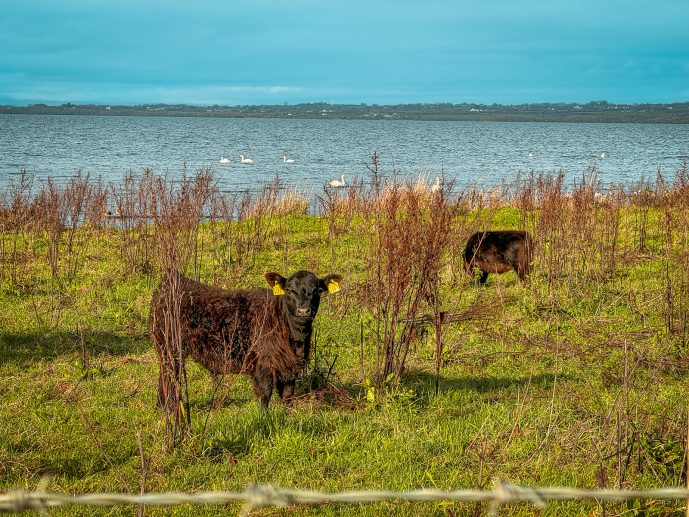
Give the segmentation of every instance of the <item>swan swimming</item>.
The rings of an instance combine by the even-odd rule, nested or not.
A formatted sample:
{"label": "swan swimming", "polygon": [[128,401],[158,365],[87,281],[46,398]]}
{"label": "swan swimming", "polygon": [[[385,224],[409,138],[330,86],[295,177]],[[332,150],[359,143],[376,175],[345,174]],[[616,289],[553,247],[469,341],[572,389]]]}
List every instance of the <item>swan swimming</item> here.
{"label": "swan swimming", "polygon": [[435,192],[441,189],[440,180],[440,179],[437,175],[436,178],[435,184],[431,185],[430,190],[431,192]]}
{"label": "swan swimming", "polygon": [[332,180],[330,181],[330,185],[333,187],[342,187],[346,186],[346,184],[344,178],[344,174],[341,175],[341,180]]}
{"label": "swan swimming", "polygon": [[229,158],[222,156],[221,156],[218,163],[221,164],[229,164],[230,162]]}
{"label": "swan swimming", "polygon": [[604,151],[600,153],[600,158],[606,158],[607,156],[607,152]]}
{"label": "swan swimming", "polygon": [[283,155],[283,163],[294,163],[295,161],[294,159],[288,158],[287,157]]}
{"label": "swan swimming", "polygon": [[240,163],[245,164],[253,164],[253,160],[249,158],[245,158],[243,154],[242,156],[240,153]]}

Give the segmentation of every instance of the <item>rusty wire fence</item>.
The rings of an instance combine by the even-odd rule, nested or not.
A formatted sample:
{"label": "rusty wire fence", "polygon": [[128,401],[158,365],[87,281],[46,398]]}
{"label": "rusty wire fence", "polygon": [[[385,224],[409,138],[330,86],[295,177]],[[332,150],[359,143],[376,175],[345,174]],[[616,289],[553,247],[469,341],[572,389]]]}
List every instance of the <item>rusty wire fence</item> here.
{"label": "rusty wire fence", "polygon": [[441,490],[420,489],[401,492],[387,491],[351,491],[331,493],[280,488],[267,485],[252,485],[242,492],[201,492],[192,494],[175,492],[135,495],[112,493],[99,493],[76,495],[69,495],[45,492],[40,487],[35,491],[19,490],[0,494],[0,513],[19,513],[32,510],[44,511],[61,506],[88,506],[109,507],[125,505],[170,506],[187,504],[206,505],[220,505],[238,502],[243,503],[240,515],[247,515],[257,509],[271,507],[282,507],[298,505],[349,504],[365,504],[385,502],[489,502],[488,515],[496,515],[502,506],[513,503],[526,502],[545,509],[548,502],[559,501],[592,500],[603,502],[621,502],[634,499],[653,500],[689,500],[689,489],[676,487],[643,490],[585,489],[566,487],[531,487],[495,482],[491,489]]}

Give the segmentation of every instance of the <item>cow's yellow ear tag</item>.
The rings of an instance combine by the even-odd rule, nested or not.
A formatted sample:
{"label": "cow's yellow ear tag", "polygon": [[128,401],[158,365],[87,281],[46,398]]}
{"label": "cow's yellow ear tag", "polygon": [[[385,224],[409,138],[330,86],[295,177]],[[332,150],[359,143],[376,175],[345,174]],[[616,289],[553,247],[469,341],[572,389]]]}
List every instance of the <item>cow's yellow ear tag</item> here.
{"label": "cow's yellow ear tag", "polygon": [[338,282],[334,280],[330,280],[328,284],[327,283],[327,288],[329,293],[334,293],[339,291],[340,289]]}
{"label": "cow's yellow ear tag", "polygon": [[278,282],[276,282],[273,287],[273,294],[276,296],[280,296],[285,294],[285,292]]}

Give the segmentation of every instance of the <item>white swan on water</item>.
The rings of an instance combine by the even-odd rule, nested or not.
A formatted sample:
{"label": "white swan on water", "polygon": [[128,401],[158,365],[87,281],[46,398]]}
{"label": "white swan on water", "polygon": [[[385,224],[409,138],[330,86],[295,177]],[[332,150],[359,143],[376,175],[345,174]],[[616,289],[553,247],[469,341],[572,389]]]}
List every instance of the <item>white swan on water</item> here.
{"label": "white swan on water", "polygon": [[440,184],[440,180],[439,176],[436,176],[436,179],[435,184],[431,185],[430,190],[432,191],[430,192],[435,192],[439,190],[440,190],[441,186]]}
{"label": "white swan on water", "polygon": [[283,155],[283,163],[294,163],[295,161],[294,159],[288,158],[287,157]]}
{"label": "white swan on water", "polygon": [[242,156],[240,153],[240,163],[245,164],[253,164],[253,160],[249,158],[245,158],[243,154]]}
{"label": "white swan on water", "polygon": [[229,164],[230,162],[229,158],[222,156],[221,156],[218,163],[221,164]]}
{"label": "white swan on water", "polygon": [[342,187],[346,186],[346,184],[344,178],[344,174],[341,175],[341,180],[332,180],[330,181],[330,185],[333,187]]}

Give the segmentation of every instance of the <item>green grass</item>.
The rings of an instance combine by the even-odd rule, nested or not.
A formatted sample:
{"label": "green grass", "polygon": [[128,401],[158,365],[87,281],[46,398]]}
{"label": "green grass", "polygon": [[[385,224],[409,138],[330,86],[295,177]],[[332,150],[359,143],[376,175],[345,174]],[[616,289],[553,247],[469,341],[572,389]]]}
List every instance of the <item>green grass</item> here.
{"label": "green grass", "polygon": [[[224,490],[241,491],[253,482],[324,491],[431,488],[448,489],[491,487],[494,480],[527,485],[593,488],[677,486],[685,481],[682,457],[687,426],[688,353],[681,336],[668,334],[663,323],[663,258],[660,244],[640,260],[620,261],[612,275],[564,277],[548,283],[543,264],[536,263],[530,283],[520,284],[513,272],[491,278],[484,289],[443,269],[442,306],[455,313],[479,305],[483,315],[445,327],[445,353],[438,394],[434,390],[433,330],[416,342],[401,389],[379,392],[369,401],[366,381],[374,376],[375,348],[368,330],[364,342],[364,373],[360,363],[359,324],[372,318],[348,292],[325,299],[316,321],[316,355],[319,366],[337,357],[329,388],[310,392],[302,381],[294,407],[284,407],[274,396],[269,414],[261,414],[246,377],[227,378],[215,397],[209,374],[192,362],[189,367],[192,434],[175,450],[167,451],[163,415],[156,407],[157,363],[145,330],[154,278],[129,268],[119,255],[117,230],[80,243],[84,250],[76,278],[51,279],[43,254],[30,255],[31,285],[16,286],[5,276],[0,300],[0,490],[35,488],[43,476],[50,476],[48,490],[67,493],[140,491],[141,471],[137,434],[141,439],[149,466],[145,489],[150,492]],[[291,272],[304,267],[325,275],[332,259],[325,219],[311,216],[289,216],[274,223],[289,229],[286,243],[267,242],[264,250],[240,266],[212,258],[224,246],[205,229],[201,278],[209,282],[214,276],[235,287],[263,285],[263,271]],[[372,505],[339,506],[257,511],[260,515],[292,513],[307,515],[425,515],[466,514],[479,508],[474,504],[389,503]],[[356,237],[346,233],[335,240],[335,271],[345,274],[350,291],[365,278],[364,251]],[[682,512],[685,502],[648,502],[606,505],[612,513],[665,515]],[[544,514],[601,514],[599,502],[552,503]],[[222,508],[186,507],[146,509],[146,514],[203,515]],[[618,480],[618,426],[634,446],[621,453],[625,479]],[[515,209],[496,213],[496,226],[515,226],[519,219]],[[512,505],[504,514],[533,515],[535,507],[525,503]],[[131,515],[132,507],[88,510],[88,514]],[[63,508],[50,513],[69,515],[85,509]],[[89,367],[82,365],[83,346],[89,351]]]}

